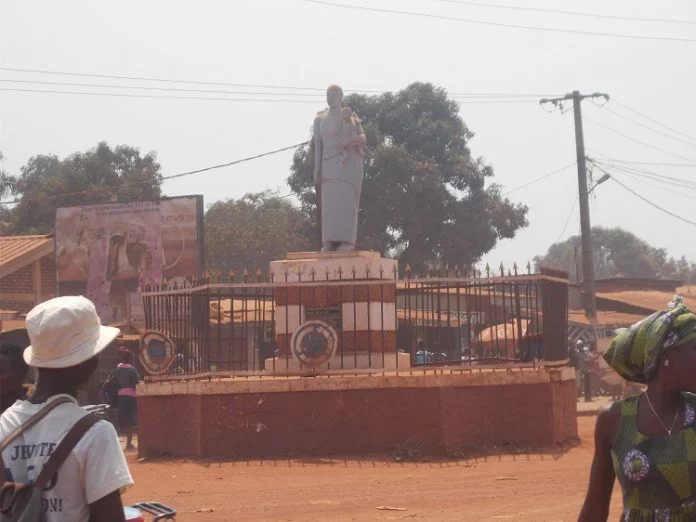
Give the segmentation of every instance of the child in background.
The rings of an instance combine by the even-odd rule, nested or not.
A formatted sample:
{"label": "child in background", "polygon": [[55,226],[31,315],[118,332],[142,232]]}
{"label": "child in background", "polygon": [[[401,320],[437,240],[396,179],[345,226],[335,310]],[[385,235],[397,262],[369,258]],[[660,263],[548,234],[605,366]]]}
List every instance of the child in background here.
{"label": "child in background", "polygon": [[141,379],[137,370],[133,365],[133,352],[125,346],[121,346],[118,351],[120,360],[115,373],[119,384],[118,399],[118,424],[122,434],[127,438],[126,450],[136,450],[132,442],[134,430],[138,423],[136,388]]}

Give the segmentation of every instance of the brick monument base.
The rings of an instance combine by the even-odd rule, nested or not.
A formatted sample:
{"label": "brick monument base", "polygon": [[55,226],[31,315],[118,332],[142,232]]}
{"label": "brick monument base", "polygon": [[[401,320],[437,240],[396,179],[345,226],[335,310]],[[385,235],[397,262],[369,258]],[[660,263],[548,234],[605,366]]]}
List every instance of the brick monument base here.
{"label": "brick monument base", "polygon": [[265,361],[265,371],[303,370],[305,366],[292,355],[291,341],[296,330],[307,321],[320,320],[331,326],[337,334],[336,354],[329,362],[313,369],[318,370],[353,369],[358,368],[398,369],[411,367],[409,354],[398,354],[396,344],[396,285],[398,277],[398,265],[396,260],[383,258],[375,252],[305,252],[288,254],[287,259],[271,262],[270,267],[274,282],[278,285],[275,292],[275,331],[279,356]]}

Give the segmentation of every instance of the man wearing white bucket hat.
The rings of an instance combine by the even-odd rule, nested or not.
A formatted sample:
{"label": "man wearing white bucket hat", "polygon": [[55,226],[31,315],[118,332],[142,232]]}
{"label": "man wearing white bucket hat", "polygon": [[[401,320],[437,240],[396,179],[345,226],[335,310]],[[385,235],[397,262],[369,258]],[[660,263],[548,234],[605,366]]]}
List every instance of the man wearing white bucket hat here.
{"label": "man wearing white bucket hat", "polygon": [[[30,311],[26,318],[26,326],[31,343],[24,353],[24,359],[28,365],[37,369],[37,382],[35,391],[30,399],[18,401],[0,416],[0,443],[14,431],[53,402],[61,403],[12,441],[1,454],[5,467],[5,480],[24,484],[33,482],[56,448],[70,430],[87,412],[80,407],[75,399],[78,387],[85,384],[98,365],[98,355],[120,334],[118,329],[101,325],[93,303],[83,297],[59,297],[42,303]],[[46,522],[124,521],[124,516],[120,493],[133,482],[114,427],[105,420],[96,423],[84,434],[43,491],[43,505]]]}

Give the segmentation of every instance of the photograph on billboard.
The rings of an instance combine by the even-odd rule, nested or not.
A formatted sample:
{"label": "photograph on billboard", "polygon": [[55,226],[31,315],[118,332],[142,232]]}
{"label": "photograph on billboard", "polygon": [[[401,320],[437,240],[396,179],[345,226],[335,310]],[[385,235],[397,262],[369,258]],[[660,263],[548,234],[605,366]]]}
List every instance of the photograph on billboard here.
{"label": "photograph on billboard", "polygon": [[149,201],[119,202],[59,208],[56,213],[56,268],[59,295],[84,295],[95,303],[102,322],[107,323],[130,321],[135,327],[144,328],[144,314],[141,292],[147,286],[174,282],[178,286],[182,286],[201,275],[203,268],[203,196],[183,196]]}

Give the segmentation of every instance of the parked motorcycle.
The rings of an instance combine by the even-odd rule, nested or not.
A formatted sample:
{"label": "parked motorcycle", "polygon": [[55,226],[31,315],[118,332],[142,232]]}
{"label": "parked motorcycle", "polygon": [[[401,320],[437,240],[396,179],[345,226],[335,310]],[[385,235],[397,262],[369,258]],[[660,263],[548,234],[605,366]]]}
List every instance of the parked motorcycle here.
{"label": "parked motorcycle", "polygon": [[126,522],[146,522],[145,513],[151,516],[152,522],[163,521],[175,521],[176,511],[170,507],[158,502],[142,502],[129,506],[123,508],[126,516]]}

